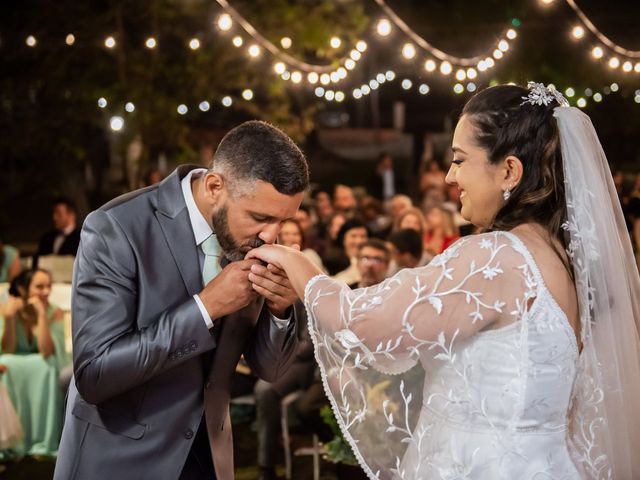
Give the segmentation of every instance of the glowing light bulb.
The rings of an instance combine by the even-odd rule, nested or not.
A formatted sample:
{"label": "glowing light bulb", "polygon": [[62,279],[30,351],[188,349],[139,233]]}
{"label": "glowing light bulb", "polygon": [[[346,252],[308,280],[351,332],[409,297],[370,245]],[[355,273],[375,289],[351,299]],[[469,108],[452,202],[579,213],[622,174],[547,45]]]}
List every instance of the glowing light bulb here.
{"label": "glowing light bulb", "polygon": [[118,116],[112,116],[110,120],[110,128],[114,131],[121,131],[124,126],[124,120],[122,117]]}
{"label": "glowing light bulb", "polygon": [[443,61],[440,66],[440,72],[445,75],[449,75],[451,73],[453,69],[451,64],[447,61]]}
{"label": "glowing light bulb", "polygon": [[622,68],[624,72],[631,72],[633,68],[633,66],[631,62],[629,61],[625,61],[622,67]]}
{"label": "glowing light bulb", "polygon": [[335,92],[332,90],[327,90],[324,95],[325,99],[329,101],[333,101],[335,97]]}
{"label": "glowing light bulb", "polygon": [[587,104],[587,100],[581,97],[577,101],[577,106],[581,108],[584,108]]}
{"label": "glowing light bulb", "polygon": [[233,102],[231,97],[230,96],[226,96],[222,98],[221,102],[224,107],[229,107],[231,106]]}
{"label": "glowing light bulb", "polygon": [[464,69],[459,69],[458,71],[457,69],[455,76],[457,80],[462,81],[466,79],[466,73]]}
{"label": "glowing light bulb", "polygon": [[402,49],[402,54],[405,59],[410,59],[414,58],[416,54],[416,50],[414,45],[410,43],[405,43]]}
{"label": "glowing light bulb", "polygon": [[453,89],[456,94],[460,94],[464,92],[464,87],[462,84],[458,83],[456,83]]}
{"label": "glowing light bulb", "polygon": [[154,49],[156,47],[157,43],[155,39],[156,38],[151,37],[147,39],[145,43],[145,46],[150,49]]}
{"label": "glowing light bulb", "polygon": [[595,59],[599,59],[603,57],[604,53],[602,48],[598,46],[597,46],[592,49],[592,55]]}
{"label": "glowing light bulb", "polygon": [[296,84],[300,83],[302,79],[302,73],[299,71],[294,71],[291,75],[291,81]]}
{"label": "glowing light bulb", "polygon": [[357,89],[354,89],[352,94],[355,99],[359,99],[362,97],[362,93],[360,89],[359,88],[355,88]]}
{"label": "glowing light bulb", "polygon": [[335,94],[335,101],[340,102],[342,102],[345,98],[344,92],[340,91],[337,91]]}
{"label": "glowing light bulb", "polygon": [[189,43],[189,47],[193,50],[197,50],[200,46],[200,41],[196,38],[192,38]]}
{"label": "glowing light bulb", "polygon": [[331,78],[329,74],[325,73],[324,73],[320,76],[320,80],[321,84],[326,85],[327,85],[331,82]]}
{"label": "glowing light bulb", "polygon": [[183,115],[185,115],[187,112],[188,114],[188,107],[184,104],[180,104],[177,108],[177,110],[178,114]]}
{"label": "glowing light bulb", "polygon": [[511,40],[515,39],[517,36],[517,32],[513,29],[509,29],[506,34],[507,38]]}
{"label": "glowing light bulb", "polygon": [[411,80],[407,79],[403,79],[401,83],[402,88],[406,90],[410,89],[412,87],[412,83]]}
{"label": "glowing light bulb", "polygon": [[129,113],[131,113],[135,111],[135,105],[131,102],[127,102],[125,105],[125,110]]}
{"label": "glowing light bulb", "polygon": [[208,101],[201,101],[199,105],[199,109],[203,112],[205,112],[209,110],[210,109],[210,105]]}
{"label": "glowing light bulb", "polygon": [[392,26],[391,28],[391,23],[386,19],[382,19],[378,21],[376,29],[377,29],[377,33],[381,36],[385,37],[389,35],[391,32]]}
{"label": "glowing light bulb", "polygon": [[478,78],[477,77],[477,71],[473,68],[468,68],[466,72],[467,78],[472,79]]}
{"label": "glowing light bulb", "polygon": [[568,87],[565,91],[566,96],[570,98],[571,98],[575,95],[575,91],[572,87]]}
{"label": "glowing light bulb", "polygon": [[640,62],[637,62],[634,67],[634,72],[639,73],[640,73]]}
{"label": "glowing light bulb", "polygon": [[100,108],[105,108],[107,105],[108,104],[106,99],[104,97],[100,97],[102,98],[99,98],[97,103]]}
{"label": "glowing light bulb", "polygon": [[233,45],[238,48],[242,46],[243,44],[243,38],[240,36],[235,36],[232,40]]}
{"label": "glowing light bulb", "polygon": [[435,71],[436,67],[436,64],[434,60],[430,59],[426,61],[425,62],[424,67],[426,71],[431,72]]}
{"label": "glowing light bulb", "polygon": [[593,100],[598,103],[602,101],[603,98],[602,95],[598,92],[593,95]]}
{"label": "glowing light bulb", "polygon": [[385,73],[385,77],[387,81],[392,81],[395,79],[396,75],[393,71],[390,70]]}
{"label": "glowing light bulb", "polygon": [[330,38],[330,46],[335,49],[339,48],[341,46],[342,42],[340,38],[335,36]]}
{"label": "glowing light bulb", "polygon": [[255,58],[259,56],[261,52],[261,50],[259,46],[255,44],[253,44],[249,47],[248,51],[249,55],[253,58]]}
{"label": "glowing light bulb", "polygon": [[248,101],[252,100],[254,96],[253,91],[250,89],[245,89],[244,91],[243,89],[242,96],[243,98]]}
{"label": "glowing light bulb", "polygon": [[279,62],[275,64],[273,68],[275,73],[280,75],[285,72],[286,68],[286,66],[283,62]]}
{"label": "glowing light bulb", "polygon": [[287,37],[283,37],[280,41],[281,45],[284,49],[288,49],[292,46],[292,42],[291,38]]}
{"label": "glowing light bulb", "polygon": [[113,48],[116,46],[116,42],[114,38],[115,37],[110,36],[106,38],[104,43],[107,48]]}
{"label": "glowing light bulb", "polygon": [[367,44],[365,41],[359,40],[356,45],[356,49],[361,52],[363,52],[367,50]]}
{"label": "glowing light bulb", "polygon": [[25,43],[30,47],[35,47],[37,43],[37,42],[36,38],[32,35],[30,35],[26,38]]}
{"label": "glowing light bulb", "polygon": [[429,93],[430,89],[430,87],[426,84],[421,84],[418,89],[420,94],[425,95]]}
{"label": "glowing light bulb", "polygon": [[308,82],[311,84],[315,84],[317,83],[319,79],[319,75],[315,72],[310,72],[307,77]]}
{"label": "glowing light bulb", "polygon": [[350,51],[350,56],[352,60],[356,61],[360,60],[361,56],[361,52],[355,49],[354,49]]}
{"label": "glowing light bulb", "polygon": [[610,68],[615,69],[619,67],[620,65],[620,60],[616,57],[611,57],[609,60],[608,65]]}
{"label": "glowing light bulb", "polygon": [[75,36],[71,33],[67,35],[65,39],[65,43],[69,46],[73,45],[75,42]]}
{"label": "glowing light bulb", "polygon": [[498,45],[498,49],[503,52],[505,52],[509,49],[509,45],[507,41],[505,40],[501,40]]}
{"label": "glowing light bulb", "polygon": [[226,13],[222,13],[218,18],[217,23],[219,29],[223,31],[227,31],[231,29],[233,24],[233,21],[230,15]]}
{"label": "glowing light bulb", "polygon": [[352,59],[350,58],[346,60],[344,65],[346,69],[351,70],[356,67],[356,62]]}
{"label": "glowing light bulb", "polygon": [[585,32],[583,27],[578,25],[578,26],[573,27],[571,34],[572,34],[573,38],[578,39],[584,38]]}
{"label": "glowing light bulb", "polygon": [[323,97],[325,92],[325,89],[322,87],[316,87],[316,90],[315,88],[314,92],[317,97]]}
{"label": "glowing light bulb", "polygon": [[503,53],[501,50],[497,49],[493,51],[493,57],[498,60],[502,58],[503,57]]}

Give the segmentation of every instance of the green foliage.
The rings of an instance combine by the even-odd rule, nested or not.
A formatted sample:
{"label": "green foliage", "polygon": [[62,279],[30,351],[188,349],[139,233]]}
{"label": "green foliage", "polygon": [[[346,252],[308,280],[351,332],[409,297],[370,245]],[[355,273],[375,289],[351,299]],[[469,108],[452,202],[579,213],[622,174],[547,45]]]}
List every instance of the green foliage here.
{"label": "green foliage", "polygon": [[320,410],[320,414],[325,424],[329,426],[334,435],[332,440],[325,444],[325,451],[327,459],[334,463],[342,463],[350,465],[357,465],[357,461],[350,446],[343,435],[332,411],[330,406],[326,405]]}

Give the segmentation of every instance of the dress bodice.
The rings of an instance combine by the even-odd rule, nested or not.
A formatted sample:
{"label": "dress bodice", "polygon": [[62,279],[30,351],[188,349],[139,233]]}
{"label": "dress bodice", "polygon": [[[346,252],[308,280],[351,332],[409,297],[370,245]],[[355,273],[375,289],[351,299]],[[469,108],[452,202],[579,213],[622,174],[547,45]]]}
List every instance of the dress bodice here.
{"label": "dress bodice", "polygon": [[513,429],[517,431],[557,431],[566,429],[567,417],[578,356],[575,335],[565,315],[544,285],[540,284],[537,297],[525,319],[495,330],[482,331],[454,346],[450,362],[434,362],[435,351],[429,351],[420,359],[426,374],[423,397],[424,406],[447,421],[477,429]]}

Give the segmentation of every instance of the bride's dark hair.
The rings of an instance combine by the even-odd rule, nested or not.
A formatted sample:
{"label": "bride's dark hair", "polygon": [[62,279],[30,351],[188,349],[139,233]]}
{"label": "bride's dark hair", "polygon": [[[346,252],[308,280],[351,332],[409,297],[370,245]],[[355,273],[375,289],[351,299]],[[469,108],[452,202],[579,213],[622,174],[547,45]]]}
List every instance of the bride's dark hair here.
{"label": "bride's dark hair", "polygon": [[[511,154],[521,160],[523,167],[522,178],[496,216],[492,226],[493,230],[510,230],[523,223],[534,222],[543,226],[551,238],[556,239],[565,250],[567,246],[562,225],[567,218],[563,169],[559,133],[552,109],[560,105],[554,100],[547,106],[525,103],[529,90],[518,86],[502,85],[485,89],[471,98],[462,110],[462,115],[467,115],[475,130],[475,141],[487,151],[489,162],[495,165]],[[571,274],[573,270],[554,243],[554,248]]]}

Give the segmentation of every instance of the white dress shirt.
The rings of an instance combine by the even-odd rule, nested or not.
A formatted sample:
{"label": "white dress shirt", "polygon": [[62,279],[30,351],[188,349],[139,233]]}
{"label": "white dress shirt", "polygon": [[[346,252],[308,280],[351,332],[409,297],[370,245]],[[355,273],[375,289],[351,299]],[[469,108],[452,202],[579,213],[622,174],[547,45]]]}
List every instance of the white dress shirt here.
{"label": "white dress shirt", "polygon": [[[181,181],[181,186],[183,194],[188,211],[190,221],[194,235],[194,240],[198,248],[201,271],[204,265],[204,254],[200,255],[200,244],[205,241],[208,237],[214,233],[195,203],[191,186],[192,178],[200,176],[208,171],[205,169],[193,169]],[[214,324],[198,294],[195,294],[193,297],[197,304],[205,323],[209,329],[213,328]],[[286,328],[291,318],[281,319],[271,314],[272,326],[279,330]],[[272,328],[272,333],[275,333]]]}

